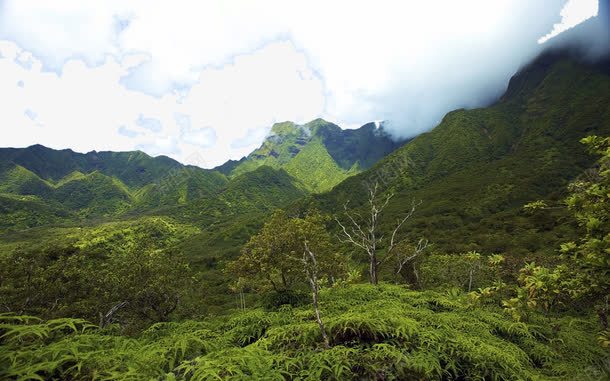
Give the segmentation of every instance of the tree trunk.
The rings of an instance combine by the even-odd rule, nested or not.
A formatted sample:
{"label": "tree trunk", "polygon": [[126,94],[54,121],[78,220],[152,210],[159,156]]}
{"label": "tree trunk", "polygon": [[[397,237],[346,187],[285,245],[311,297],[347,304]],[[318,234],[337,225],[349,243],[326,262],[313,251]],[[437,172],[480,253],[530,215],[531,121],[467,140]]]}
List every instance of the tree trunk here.
{"label": "tree trunk", "polygon": [[[303,263],[305,267],[305,271],[307,275],[312,291],[312,302],[318,325],[323,339],[324,345],[326,349],[330,348],[330,344],[326,331],[325,327],[321,318],[318,301],[318,289],[317,266],[317,262],[314,254],[309,248],[306,241],[305,244],[305,250],[303,259]],[[311,266],[312,267],[308,268],[308,264],[307,255],[309,255],[309,259],[311,262]]]}
{"label": "tree trunk", "polygon": [[318,302],[318,290],[317,281],[314,276],[310,279],[310,283],[312,288],[312,302],[316,316],[316,320],[319,326],[323,340],[325,348],[330,348],[330,345],[328,337],[326,333],[325,327],[323,322],[321,318]]}
{"label": "tree trunk", "polygon": [[422,289],[420,280],[419,273],[416,267],[415,263],[414,262],[412,266],[414,277],[415,275],[415,284],[417,288],[418,289]]}
{"label": "tree trunk", "polygon": [[243,311],[244,310],[246,309],[245,298],[244,293],[242,288],[239,293],[240,299],[240,307]]}
{"label": "tree trunk", "polygon": [[105,314],[99,312],[100,321],[99,322],[99,326],[102,328],[106,327],[108,324],[112,323],[114,316],[114,315],[117,311],[129,303],[126,300],[115,305]]}
{"label": "tree trunk", "polygon": [[374,253],[370,255],[369,276],[370,280],[369,278],[371,284],[376,285],[378,284],[378,266],[377,257],[375,253]]}

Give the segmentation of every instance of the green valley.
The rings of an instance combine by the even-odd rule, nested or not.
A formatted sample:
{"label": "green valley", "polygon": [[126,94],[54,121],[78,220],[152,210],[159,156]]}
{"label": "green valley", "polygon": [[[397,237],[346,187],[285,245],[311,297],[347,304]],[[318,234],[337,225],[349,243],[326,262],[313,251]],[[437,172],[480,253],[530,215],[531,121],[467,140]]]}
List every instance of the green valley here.
{"label": "green valley", "polygon": [[381,123],[369,123],[357,129],[344,129],[320,118],[301,125],[290,122],[275,123],[261,146],[247,156],[212,169],[184,165],[166,156],[152,157],[140,151],[79,153],[36,145],[25,148],[0,148],[0,379],[19,380],[600,380],[610,377],[610,332],[608,328],[610,271],[610,60],[583,61],[577,52],[567,49],[545,51],[513,76],[504,94],[487,107],[451,111],[431,130],[407,140],[394,140]]}

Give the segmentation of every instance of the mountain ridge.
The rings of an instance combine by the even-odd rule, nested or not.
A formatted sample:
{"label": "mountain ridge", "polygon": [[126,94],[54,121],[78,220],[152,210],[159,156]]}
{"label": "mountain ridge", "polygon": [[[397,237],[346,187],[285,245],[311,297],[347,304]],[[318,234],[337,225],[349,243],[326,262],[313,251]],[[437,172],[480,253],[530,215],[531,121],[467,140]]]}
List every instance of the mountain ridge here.
{"label": "mountain ridge", "polygon": [[[232,215],[220,200],[240,198],[227,195],[235,193],[235,182],[248,182],[253,189],[240,188],[244,196],[259,200],[260,207],[238,203],[246,209],[256,213],[283,206],[308,193],[328,190],[348,177],[360,171],[359,162],[370,163],[398,145],[368,124],[357,131],[345,133],[336,125],[317,119],[301,127],[289,121],[272,126],[272,133],[259,148],[248,157],[264,159],[253,162],[247,158],[237,162],[228,161],[223,168],[230,168],[235,163],[245,165],[227,176],[225,171],[182,164],[166,156],[152,157],[141,151],[92,151],[81,153],[68,149],[56,150],[37,144],[24,148],[0,148],[0,192],[5,196],[3,212],[6,223],[0,225],[0,229],[9,227],[21,229],[56,222],[62,215],[79,221],[90,218],[117,218],[130,215],[164,213],[175,214],[180,212],[188,220],[200,218],[200,223],[212,223],[208,217],[189,210],[201,208],[218,217],[220,209]],[[284,197],[272,189],[274,200],[261,195],[270,187],[263,183],[267,180],[282,185],[288,196]],[[375,133],[383,144],[380,150],[365,150],[355,145],[367,146],[368,136]],[[26,210],[31,210],[32,202],[48,203],[50,208],[41,208],[42,214],[28,220]],[[274,149],[281,150],[283,155],[278,161],[267,160],[266,153],[274,159]],[[343,146],[331,140],[344,135],[349,137]],[[346,171],[340,165],[351,161],[355,163]],[[296,152],[291,146],[296,142],[302,145]],[[321,134],[328,142],[325,146]]]}
{"label": "mountain ridge", "polygon": [[[231,160],[214,169],[230,178],[257,168],[263,165],[286,169],[308,192],[319,193],[327,191],[348,177],[368,168],[380,159],[404,143],[404,141],[395,141],[382,127],[377,128],[374,123],[368,123],[355,130],[342,129],[335,124],[319,118],[301,125],[288,121],[274,124],[261,146],[245,157],[239,160]],[[311,183],[312,175],[307,172],[312,170],[317,171],[326,177],[326,181]],[[319,153],[314,159],[306,153],[310,151]],[[308,149],[311,145],[318,146],[313,149]]]}

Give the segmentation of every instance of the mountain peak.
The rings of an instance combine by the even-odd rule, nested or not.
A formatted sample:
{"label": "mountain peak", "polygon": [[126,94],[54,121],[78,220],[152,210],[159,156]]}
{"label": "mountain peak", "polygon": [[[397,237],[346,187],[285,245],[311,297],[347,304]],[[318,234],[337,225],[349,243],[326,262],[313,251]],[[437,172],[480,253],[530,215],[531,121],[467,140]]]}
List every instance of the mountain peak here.
{"label": "mountain peak", "polygon": [[302,125],[289,121],[280,122],[273,124],[269,136],[280,135],[278,136],[297,135],[315,135],[320,128],[329,127],[340,130],[340,127],[335,124],[325,120],[321,118],[317,118]]}
{"label": "mountain peak", "polygon": [[[307,189],[316,192],[328,190],[347,177],[370,167],[378,160],[400,146],[400,142],[393,141],[388,134],[384,133],[378,123],[371,122],[357,129],[342,129],[337,125],[320,118],[301,125],[288,121],[273,124],[269,134],[260,147],[239,161],[230,161],[215,169],[231,178],[254,170],[264,165],[277,169],[284,169]],[[313,181],[312,173],[331,180],[322,183]]]}
{"label": "mountain peak", "polygon": [[273,125],[270,132],[270,136],[277,135],[288,135],[292,134],[297,130],[297,126],[294,122],[288,121],[283,121],[285,122],[280,122],[273,124]]}

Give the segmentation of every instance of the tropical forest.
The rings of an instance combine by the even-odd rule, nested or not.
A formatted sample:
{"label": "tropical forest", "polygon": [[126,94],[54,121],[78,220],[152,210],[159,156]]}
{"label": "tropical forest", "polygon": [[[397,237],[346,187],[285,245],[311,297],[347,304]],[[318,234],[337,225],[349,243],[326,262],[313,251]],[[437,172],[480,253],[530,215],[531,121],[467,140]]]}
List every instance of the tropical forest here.
{"label": "tropical forest", "polygon": [[[429,83],[450,78],[424,68],[420,80],[432,89],[412,97],[403,89],[373,99],[409,117],[367,121],[355,126],[340,126],[330,113],[268,123],[249,145],[239,140],[230,147],[249,150],[242,156],[213,156],[214,147],[203,145],[205,139],[222,144],[222,132],[182,125],[176,139],[181,150],[156,151],[146,145],[117,150],[99,135],[75,135],[100,149],[82,150],[58,129],[47,135],[55,120],[73,120],[41,107],[18,117],[38,128],[11,141],[13,119],[2,120],[0,147],[0,380],[609,380],[610,376],[610,8],[603,0],[595,3],[598,14],[554,37],[517,65],[494,94],[473,105],[467,88]],[[80,82],[69,71],[95,71],[100,86],[106,86],[105,65],[64,63],[63,75],[45,71],[43,50],[32,50],[33,68],[22,69],[23,46],[12,62],[0,44],[0,69],[14,86],[11,66],[50,80]],[[431,102],[431,93],[444,108],[437,121],[414,133],[401,133],[425,117],[400,104]],[[256,109],[265,107],[266,89],[258,88],[241,109],[223,110],[225,120],[258,120]],[[123,140],[134,141],[159,132],[160,126],[141,114],[134,127],[125,126]],[[138,40],[130,32],[142,27],[151,8],[147,6],[119,26],[120,45]],[[104,114],[123,113],[99,102],[103,111],[77,123],[80,130],[106,121]],[[284,92],[269,107],[305,107],[305,101]],[[199,157],[181,157],[188,135],[202,144]],[[477,83],[489,81],[493,64],[468,62],[476,67]],[[463,61],[438,66],[460,78]],[[507,39],[499,60],[521,49]],[[0,13],[22,12],[20,7],[0,0]],[[45,103],[62,102],[61,94],[50,95],[37,87]],[[236,58],[219,78],[238,70],[246,59]],[[31,74],[16,89],[26,91],[37,79]],[[160,110],[169,98],[137,95],[155,102]],[[150,88],[159,83],[151,71],[142,71]],[[181,106],[186,107],[199,89],[194,84]],[[90,112],[84,101],[73,110],[77,116]],[[200,82],[212,86],[217,77],[203,73]],[[14,24],[1,21],[0,40]],[[271,71],[279,83],[287,80],[279,69]],[[586,42],[590,35],[596,36],[595,54]],[[125,71],[128,85],[138,65]],[[51,41],[59,35],[48,33],[38,37]],[[40,23],[56,12],[46,9]],[[93,34],[80,36],[95,45]],[[172,113],[179,125],[185,116]],[[126,95],[118,103],[133,102]]]}

